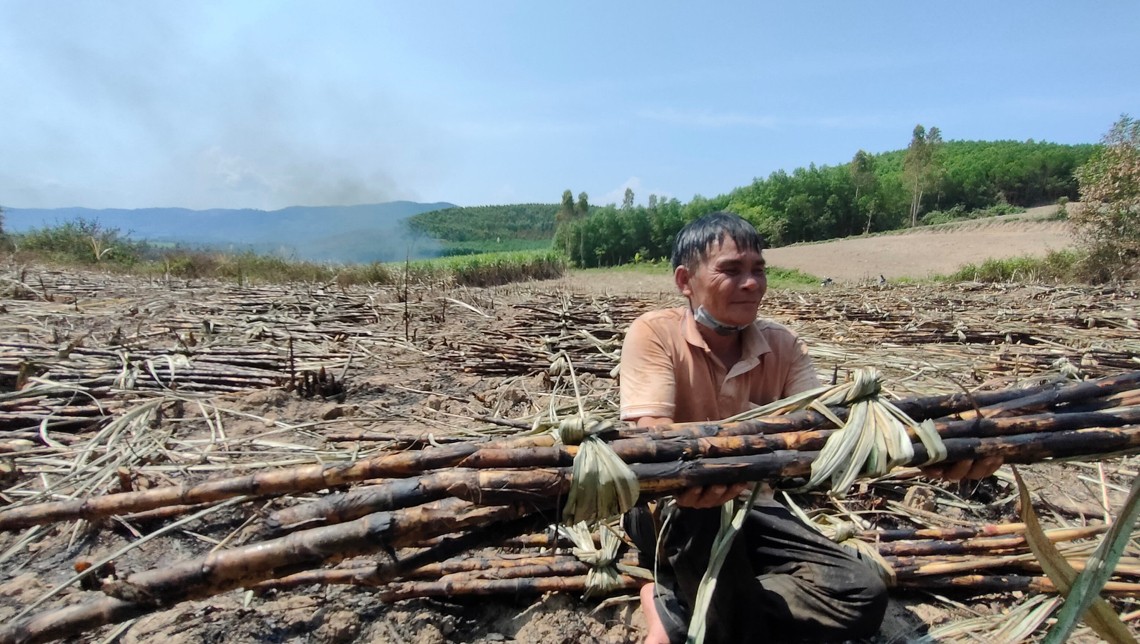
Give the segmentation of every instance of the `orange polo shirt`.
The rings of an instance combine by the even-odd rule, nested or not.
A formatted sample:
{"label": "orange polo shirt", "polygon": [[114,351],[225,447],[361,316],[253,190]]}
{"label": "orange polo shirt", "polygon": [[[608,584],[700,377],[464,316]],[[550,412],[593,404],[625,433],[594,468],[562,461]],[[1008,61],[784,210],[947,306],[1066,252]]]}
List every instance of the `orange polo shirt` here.
{"label": "orange polo shirt", "polygon": [[625,338],[620,359],[620,417],[626,421],[648,416],[670,418],[675,422],[718,421],[770,402],[819,386],[820,382],[803,341],[786,326],[760,318],[744,330],[742,356],[731,368],[724,366],[707,346],[690,309],[685,306],[643,314],[633,322]]}

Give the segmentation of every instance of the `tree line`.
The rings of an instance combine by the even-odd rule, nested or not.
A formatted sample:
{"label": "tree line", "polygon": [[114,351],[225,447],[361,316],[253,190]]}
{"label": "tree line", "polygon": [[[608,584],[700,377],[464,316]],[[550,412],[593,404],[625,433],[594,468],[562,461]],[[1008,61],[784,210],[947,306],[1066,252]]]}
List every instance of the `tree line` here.
{"label": "tree line", "polygon": [[609,266],[637,260],[651,261],[669,257],[674,235],[685,223],[714,210],[731,210],[746,218],[775,246],[891,230],[944,219],[943,210],[962,212],[995,208],[1027,207],[1080,198],[1074,171],[1086,162],[1097,146],[1007,141],[943,141],[938,128],[915,127],[908,149],[876,154],[860,150],[847,165],[802,167],[789,173],[782,170],[712,199],[699,196],[687,203],[651,196],[647,206],[634,206],[632,192],[628,190],[621,206],[593,207],[588,213],[563,207],[554,242],[577,266]]}

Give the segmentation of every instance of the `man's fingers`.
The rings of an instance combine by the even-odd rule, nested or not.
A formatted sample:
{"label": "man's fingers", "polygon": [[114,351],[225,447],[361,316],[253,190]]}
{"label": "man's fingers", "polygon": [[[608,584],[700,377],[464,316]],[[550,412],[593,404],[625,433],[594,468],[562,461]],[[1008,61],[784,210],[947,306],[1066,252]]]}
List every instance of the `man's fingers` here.
{"label": "man's fingers", "polygon": [[965,460],[967,461],[960,461],[949,465],[941,476],[947,480],[956,481],[963,479],[970,470],[973,464],[973,461]]}
{"label": "man's fingers", "polygon": [[987,457],[974,461],[966,477],[970,479],[980,479],[985,478],[993,474],[1000,468],[1004,461],[1001,457]]}
{"label": "man's fingers", "polygon": [[965,479],[980,479],[988,477],[998,470],[1004,462],[1001,457],[986,457],[976,460],[966,460],[923,468],[924,475],[954,481]]}
{"label": "man's fingers", "polygon": [[726,485],[716,484],[715,485],[707,486],[702,497],[702,501],[711,502],[724,497],[726,494],[728,489]]}
{"label": "man's fingers", "polygon": [[692,488],[688,488],[675,495],[675,499],[678,506],[683,507],[697,507],[696,504],[700,499],[704,489],[700,487],[694,487]]}
{"label": "man's fingers", "polygon": [[674,496],[678,506],[687,508],[702,509],[717,507],[734,498],[742,491],[748,487],[748,483],[738,483],[730,486],[721,484],[688,488]]}
{"label": "man's fingers", "polygon": [[941,478],[945,470],[945,466],[941,465],[933,465],[931,466],[923,467],[921,470],[925,476],[932,478]]}

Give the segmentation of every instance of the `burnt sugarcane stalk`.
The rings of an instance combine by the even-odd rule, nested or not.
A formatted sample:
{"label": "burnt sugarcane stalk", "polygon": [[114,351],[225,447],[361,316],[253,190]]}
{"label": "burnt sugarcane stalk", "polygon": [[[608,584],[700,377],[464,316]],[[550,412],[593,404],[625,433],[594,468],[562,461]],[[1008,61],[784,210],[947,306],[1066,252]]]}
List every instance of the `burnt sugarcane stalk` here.
{"label": "burnt sugarcane stalk", "polygon": [[[942,593],[951,592],[970,594],[1007,593],[1013,591],[1025,591],[1043,593],[1054,593],[1059,592],[1048,577],[1041,577],[1018,575],[963,575],[942,577],[903,577],[898,579],[895,588],[912,588]],[[1140,597],[1140,583],[1108,581],[1100,592],[1122,597]]]}
{"label": "burnt sugarcane stalk", "polygon": [[[452,466],[479,449],[479,443],[453,445],[435,450],[387,454],[361,461],[328,465],[316,464],[211,481],[199,484],[161,487],[143,491],[17,507],[0,512],[0,530],[13,530],[51,522],[76,519],[96,519],[108,516],[149,510],[170,505],[191,505],[222,500],[244,495],[266,495],[315,491],[362,480],[397,476],[402,477],[411,476],[424,471]],[[518,439],[513,445],[523,446],[534,442],[545,443],[550,437]]]}
{"label": "burnt sugarcane stalk", "polygon": [[[390,602],[411,598],[462,595],[541,594],[551,592],[570,592],[579,593],[587,590],[587,575],[565,577],[559,576],[513,579],[489,580],[482,579],[454,581],[420,582],[408,582],[393,584],[377,593],[381,601]],[[617,589],[631,590],[644,584],[645,580],[628,575],[620,575],[621,586]]]}
{"label": "burnt sugarcane stalk", "polygon": [[423,571],[428,570],[444,561],[463,562],[470,560],[467,556],[460,559],[448,559],[479,548],[506,543],[528,533],[538,525],[548,523],[545,517],[537,514],[522,517],[499,524],[492,524],[475,528],[462,534],[436,537],[423,541],[407,545],[420,549],[412,555],[399,558],[395,561],[357,565],[317,570],[307,570],[254,584],[251,588],[258,590],[287,588],[308,585],[313,583],[370,586],[379,586],[399,577],[421,576]]}
{"label": "burnt sugarcane stalk", "polygon": [[[550,464],[549,451],[528,456],[527,449],[553,446],[556,440],[549,435],[511,439],[496,443],[459,443],[430,450],[385,454],[355,462],[327,465],[317,464],[211,481],[198,484],[153,488],[149,490],[25,506],[0,511],[0,531],[19,529],[52,522],[77,519],[92,520],[113,515],[144,511],[170,505],[191,505],[242,496],[310,492],[364,480],[415,476],[425,471],[454,467],[469,467],[464,462],[480,451],[496,445],[511,452],[511,466],[521,467],[530,464]],[[772,422],[748,421],[747,425],[757,430],[788,427],[788,420],[781,418]],[[484,459],[476,457],[473,462],[495,458],[489,456]],[[792,420],[803,425],[805,420]],[[556,459],[563,458],[559,451]]]}
{"label": "burnt sugarcane stalk", "polygon": [[[549,511],[555,501],[566,493],[570,480],[569,467],[531,470],[477,471],[467,475],[472,479],[458,488],[463,495],[489,502],[525,501],[526,505],[474,506],[452,499],[410,509],[375,514],[344,524],[310,529],[254,545],[213,553],[207,557],[164,568],[131,575],[121,582],[109,582],[104,589],[121,601],[102,601],[56,614],[46,621],[42,616],[6,627],[0,634],[0,642],[20,641],[64,621],[89,628],[113,617],[124,620],[162,604],[220,593],[333,560],[420,542],[431,537],[539,513],[536,507]],[[637,464],[632,466],[647,496],[665,494],[696,485],[782,478],[806,474],[817,453],[783,451],[770,454],[705,459],[686,462]],[[1007,462],[1033,461],[1052,456],[1071,456],[1140,447],[1140,428],[1124,429],[1091,429],[1006,437],[947,439],[946,447],[951,459],[973,458],[983,455],[1003,456]],[[916,447],[916,464],[926,459],[921,449]],[[545,520],[554,521],[554,511]],[[74,630],[51,636],[62,637]]]}
{"label": "burnt sugarcane stalk", "polygon": [[[520,532],[533,530],[543,511],[532,506],[476,506],[456,499],[392,513],[378,513],[351,523],[295,533],[286,537],[229,550],[216,551],[204,557],[153,570],[133,574],[120,581],[104,582],[103,591],[112,597],[31,617],[0,628],[0,643],[43,641],[61,638],[108,624],[126,620],[158,609],[164,605],[217,594],[285,575],[292,571],[348,557],[387,551],[439,535],[507,522]],[[387,580],[408,569],[432,563],[431,558],[413,556],[402,562],[394,560],[387,565]],[[475,544],[470,537],[458,537],[456,542],[441,544],[433,554],[439,558],[447,558]]]}
{"label": "burnt sugarcane stalk", "polygon": [[876,542],[935,539],[944,540],[968,539],[977,537],[998,536],[1024,533],[1026,529],[1025,523],[1006,523],[1004,524],[988,524],[965,527],[903,529],[863,530],[855,533],[856,537],[865,541]]}
{"label": "burnt sugarcane stalk", "polygon": [[[409,581],[442,580],[445,576],[450,580],[503,579],[576,575],[584,575],[589,572],[590,566],[571,555],[526,556],[522,557],[487,557],[467,555],[461,558],[431,564],[412,570],[400,578]],[[306,571],[287,576],[258,583],[252,588],[259,590],[291,588],[314,584],[329,585],[380,586],[391,582],[376,575],[377,565],[358,566]],[[628,554],[616,563],[631,566],[638,565],[636,554]]]}
{"label": "burnt sugarcane stalk", "polygon": [[[792,478],[806,475],[819,452],[783,450],[770,453],[654,463],[634,463],[629,465],[639,480],[642,496],[646,498],[670,494],[692,486]],[[943,441],[950,461],[974,459],[983,456],[999,456],[1009,463],[1037,462],[1051,457],[1096,455],[1140,447],[1140,427],[1121,429],[1089,429],[985,438],[956,438]],[[417,481],[413,486],[401,481],[395,485],[407,485],[408,495],[403,497],[405,503],[423,502],[417,490],[430,490],[435,493],[461,496],[479,503],[500,503],[531,500],[538,493],[563,497],[570,491],[570,468],[535,468],[526,470],[482,470],[441,472]],[[335,521],[341,516],[351,516],[368,508],[365,494],[319,517],[306,515],[309,521]],[[921,445],[915,445],[916,456],[910,465],[920,465],[928,459]],[[371,493],[386,503],[395,500],[381,485]],[[271,529],[286,529],[284,524],[271,523]],[[290,517],[301,516],[296,513],[278,513]]]}
{"label": "burnt sugarcane stalk", "polygon": [[[938,576],[967,573],[990,569],[1017,569],[1042,573],[1042,567],[1031,552],[1001,556],[981,557],[974,556],[940,559],[936,557],[885,557],[886,561],[891,565],[896,575],[909,577]],[[1135,577],[1140,576],[1140,567],[1130,563],[1121,563],[1114,568],[1113,575]],[[1082,555],[1067,559],[1069,563],[1078,572],[1083,571],[1087,564],[1086,556]]]}
{"label": "burnt sugarcane stalk", "polygon": [[[941,556],[996,552],[1013,550],[1026,551],[1028,546],[1025,536],[1021,534],[1016,535],[969,538],[958,540],[929,539],[918,541],[901,541],[878,543],[876,547],[880,554],[885,556],[906,557]],[[1065,528],[1046,531],[1045,535],[1051,542],[1064,542],[1087,538],[1107,531],[1107,526],[1099,525],[1074,528]]]}

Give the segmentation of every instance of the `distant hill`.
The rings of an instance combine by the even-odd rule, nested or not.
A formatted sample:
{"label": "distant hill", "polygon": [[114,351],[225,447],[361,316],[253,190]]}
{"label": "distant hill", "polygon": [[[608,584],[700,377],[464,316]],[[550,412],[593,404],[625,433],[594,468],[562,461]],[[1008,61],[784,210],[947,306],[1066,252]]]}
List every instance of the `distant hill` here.
{"label": "distant hill", "polygon": [[449,203],[396,202],[348,206],[296,206],[273,211],[249,209],[227,209],[193,210],[178,208],[114,209],[66,208],[50,209],[4,208],[5,228],[14,233],[55,225],[80,218],[97,221],[105,227],[118,229],[136,240],[238,250],[248,249],[316,261],[359,262],[402,260],[409,255],[414,258],[434,256],[438,251],[438,244],[404,225],[405,220],[420,213],[456,207]]}

